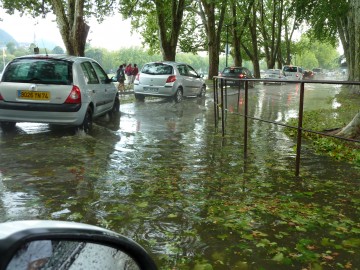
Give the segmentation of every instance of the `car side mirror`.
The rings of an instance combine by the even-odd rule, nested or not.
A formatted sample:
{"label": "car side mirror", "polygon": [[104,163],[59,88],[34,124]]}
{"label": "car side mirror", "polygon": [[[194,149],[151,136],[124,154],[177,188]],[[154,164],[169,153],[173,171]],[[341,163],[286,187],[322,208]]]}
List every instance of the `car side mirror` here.
{"label": "car side mirror", "polygon": [[33,221],[22,221],[8,222],[0,224],[0,270],[23,269],[113,269],[143,269],[156,270],[157,266],[145,249],[131,239],[111,231],[98,227],[90,225],[72,222],[31,220]]}

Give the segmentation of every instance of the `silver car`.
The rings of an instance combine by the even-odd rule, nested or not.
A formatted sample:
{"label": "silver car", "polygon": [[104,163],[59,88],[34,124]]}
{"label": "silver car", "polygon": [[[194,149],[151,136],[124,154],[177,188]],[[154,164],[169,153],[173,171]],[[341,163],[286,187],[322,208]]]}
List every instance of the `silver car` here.
{"label": "silver car", "polygon": [[162,62],[154,62],[145,64],[136,77],[134,83],[134,90],[135,98],[139,100],[144,100],[146,96],[171,97],[177,102],[181,102],[184,96],[198,96],[200,97],[205,96],[206,89],[206,85],[204,80],[191,66],[184,63],[166,61]]}
{"label": "silver car", "polygon": [[93,118],[97,117],[106,113],[111,113],[119,111],[120,102],[118,96],[118,91],[103,69],[97,62],[90,58],[59,55],[33,55],[16,58],[8,63],[1,77],[0,90],[0,124],[3,129],[9,129],[14,128],[17,122],[33,122],[72,126],[83,129],[87,133],[91,128]]}
{"label": "silver car", "polygon": [[269,84],[278,84],[283,85],[281,84],[286,84],[286,77],[284,73],[281,69],[269,69],[267,70],[266,70],[264,75],[263,76],[264,79],[269,80],[279,80],[277,81],[264,81],[263,83],[264,85]]}

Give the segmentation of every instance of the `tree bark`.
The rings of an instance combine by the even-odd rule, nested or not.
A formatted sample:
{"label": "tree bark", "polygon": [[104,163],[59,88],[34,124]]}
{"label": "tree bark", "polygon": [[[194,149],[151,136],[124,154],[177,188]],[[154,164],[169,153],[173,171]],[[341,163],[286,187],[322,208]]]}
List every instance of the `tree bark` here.
{"label": "tree bark", "polygon": [[234,59],[234,65],[237,66],[242,66],[241,43],[241,38],[238,33],[237,28],[238,23],[237,20],[237,13],[236,9],[237,9],[235,0],[232,0],[231,3],[232,19],[232,23],[231,27],[232,31],[232,35],[233,39],[232,40],[233,50],[232,55]]}
{"label": "tree bark", "polygon": [[[348,79],[351,81],[360,81],[360,2],[357,0],[351,0],[349,4],[349,10],[347,16],[343,18],[337,20],[338,30],[339,35],[342,43],[348,67]],[[350,123],[340,131],[337,135],[342,136],[349,138],[354,138],[360,136],[360,113],[357,113],[356,115]],[[354,95],[360,95],[360,87],[353,85],[352,90]]]}
{"label": "tree bark", "polygon": [[53,8],[53,11],[56,17],[57,24],[68,55],[85,56],[85,47],[86,41],[90,27],[85,23],[84,18],[84,0],[68,0],[67,7],[67,12],[65,11],[64,2],[61,0],[51,0],[51,4]]}
{"label": "tree bark", "polygon": [[359,138],[360,136],[360,112],[359,112],[348,125],[340,130],[336,135],[347,138]]}
{"label": "tree bark", "polygon": [[161,0],[156,0],[155,2],[158,22],[159,32],[160,50],[165,61],[175,61],[176,55],[176,50],[180,33],[183,18],[183,14],[185,5],[185,0],[172,0],[171,16],[172,20],[171,28],[170,28],[166,19],[167,14],[165,14],[169,11],[165,9],[163,5],[165,3]]}
{"label": "tree bark", "polygon": [[[219,68],[220,40],[220,37],[223,25],[225,14],[225,10],[227,6],[227,0],[222,1],[218,3],[214,1],[204,0],[198,0],[200,5],[200,15],[205,26],[205,31],[207,35],[208,42],[209,60],[209,79],[211,79],[215,76],[218,76]],[[218,9],[216,5],[220,5]],[[218,19],[216,18],[218,15]]]}

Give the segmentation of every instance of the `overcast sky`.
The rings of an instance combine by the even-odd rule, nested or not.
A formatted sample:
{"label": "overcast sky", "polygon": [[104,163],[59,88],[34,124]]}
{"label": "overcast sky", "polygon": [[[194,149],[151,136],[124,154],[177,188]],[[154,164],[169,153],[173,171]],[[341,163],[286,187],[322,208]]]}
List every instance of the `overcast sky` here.
{"label": "overcast sky", "polygon": [[[9,15],[0,9],[0,17],[3,21],[0,21],[0,28],[7,32],[19,42],[32,42],[35,40],[38,46],[41,47],[41,41],[44,39],[55,43],[64,48],[64,47],[54,16],[47,15],[46,18],[40,18],[34,19],[30,17],[20,17],[18,14],[14,15]],[[100,24],[95,20],[93,20],[89,23],[90,27],[90,31],[88,37],[92,46],[105,48],[109,50],[117,50],[124,47],[141,46],[141,39],[139,34],[135,33],[132,36],[130,32],[131,29],[129,20],[123,21],[120,15],[115,15],[117,16],[111,17]]]}

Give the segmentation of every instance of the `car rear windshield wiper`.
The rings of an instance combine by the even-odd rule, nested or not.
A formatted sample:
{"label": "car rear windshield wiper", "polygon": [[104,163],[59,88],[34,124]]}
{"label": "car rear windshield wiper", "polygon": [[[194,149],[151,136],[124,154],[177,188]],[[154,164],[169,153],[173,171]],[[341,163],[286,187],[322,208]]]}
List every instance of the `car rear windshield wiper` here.
{"label": "car rear windshield wiper", "polygon": [[29,78],[28,82],[41,82],[44,81],[39,78],[35,77],[30,79]]}

